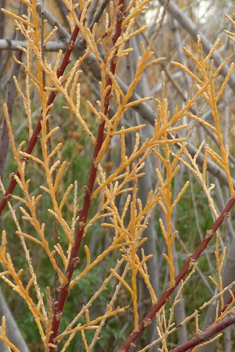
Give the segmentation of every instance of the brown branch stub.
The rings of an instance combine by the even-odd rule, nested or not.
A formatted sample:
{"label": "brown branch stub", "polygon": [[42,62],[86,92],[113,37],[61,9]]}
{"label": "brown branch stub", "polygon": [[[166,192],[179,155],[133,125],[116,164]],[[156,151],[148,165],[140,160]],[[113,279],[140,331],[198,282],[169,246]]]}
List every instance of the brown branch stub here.
{"label": "brown branch stub", "polygon": [[152,319],[146,318],[144,321],[144,326],[146,327],[150,325],[152,321],[150,320]]}
{"label": "brown branch stub", "polygon": [[56,320],[59,321],[60,321],[62,316],[62,312],[58,313],[56,315]]}
{"label": "brown branch stub", "polygon": [[23,161],[26,165],[29,161],[28,158],[24,156],[25,157],[21,157],[20,160],[23,164]]}
{"label": "brown branch stub", "polygon": [[73,257],[73,263],[75,269],[76,267],[80,261],[80,258],[79,257],[75,257],[74,259]]}
{"label": "brown branch stub", "polygon": [[189,261],[189,269],[190,269],[195,266],[196,262],[196,260],[192,257],[194,256],[190,256]]}
{"label": "brown branch stub", "polygon": [[68,44],[68,48],[71,52],[75,44],[75,42],[71,40]]}
{"label": "brown branch stub", "polygon": [[79,225],[78,226],[80,230],[83,230],[85,226],[86,223],[83,221],[79,221]]}
{"label": "brown branch stub", "polygon": [[121,22],[123,18],[123,11],[119,10],[117,14],[117,21]]}
{"label": "brown branch stub", "polygon": [[88,186],[84,186],[83,189],[84,194],[85,196],[89,196],[90,198],[90,194],[91,194],[89,189]]}
{"label": "brown branch stub", "polygon": [[58,305],[58,301],[57,301],[53,299],[52,300],[52,304],[55,310],[57,306]]}
{"label": "brown branch stub", "polygon": [[59,293],[61,290],[61,286],[55,286],[54,289],[54,291]]}
{"label": "brown branch stub", "polygon": [[4,195],[4,198],[7,204],[12,198],[12,194],[6,194],[8,195]]}
{"label": "brown branch stub", "polygon": [[225,213],[224,216],[224,220],[225,220],[231,216],[231,213],[229,212],[227,213]]}
{"label": "brown branch stub", "polygon": [[214,234],[215,233],[211,230],[207,230],[206,233],[205,239],[210,239]]}

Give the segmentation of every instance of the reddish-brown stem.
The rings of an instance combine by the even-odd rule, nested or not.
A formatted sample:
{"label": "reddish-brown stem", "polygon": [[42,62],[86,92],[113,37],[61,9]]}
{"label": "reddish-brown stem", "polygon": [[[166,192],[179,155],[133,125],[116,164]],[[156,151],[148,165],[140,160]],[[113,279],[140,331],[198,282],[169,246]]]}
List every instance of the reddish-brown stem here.
{"label": "reddish-brown stem", "polygon": [[[79,30],[78,26],[76,26],[72,34],[69,42],[62,62],[60,67],[57,72],[57,76],[58,78],[63,75],[64,72],[66,68],[70,61],[69,60],[70,55],[73,49]],[[17,183],[14,177],[12,177],[10,182],[6,191],[0,203],[0,216],[2,212],[6,205],[8,200],[11,199],[11,195]],[[41,118],[40,118],[36,126],[31,138],[25,151],[26,153],[31,154],[34,147],[37,142],[39,133],[40,133],[41,129]],[[53,102],[55,98],[57,92],[53,91],[52,91],[49,97],[47,104],[47,106],[50,106]],[[18,170],[17,170],[16,174],[20,179],[20,175]],[[79,19],[80,21],[81,14],[80,12]],[[24,158],[24,162],[26,159],[28,158]]]}
{"label": "reddish-brown stem", "polygon": [[234,300],[235,298],[235,292],[234,290],[230,298],[227,302],[223,309],[219,312],[219,316],[225,311]]}
{"label": "reddish-brown stem", "polygon": [[[55,338],[57,336],[60,322],[62,315],[63,310],[67,297],[71,280],[74,270],[76,266],[79,261],[78,254],[83,236],[88,214],[90,208],[91,200],[91,196],[94,186],[97,172],[97,168],[96,159],[101,148],[104,139],[105,121],[102,121],[99,126],[93,156],[92,163],[89,176],[88,184],[84,188],[84,195],[83,206],[81,210],[78,223],[78,227],[76,232],[75,243],[71,251],[65,275],[67,279],[67,282],[65,286],[61,287],[61,290],[59,299],[55,306],[54,315],[52,325],[52,332],[49,343],[54,344],[56,343]],[[115,34],[113,38],[113,46],[121,34],[121,27],[123,15],[124,1],[126,0],[119,0],[119,3],[117,16],[116,29]],[[105,85],[110,87],[107,92],[104,101],[104,113],[107,117],[109,108],[112,82],[109,76]],[[117,53],[117,49],[116,49],[112,58],[110,66],[110,70],[113,76],[115,73],[117,61],[116,59]],[[55,347],[51,346],[49,348],[49,352],[53,351]]]}
{"label": "reddish-brown stem", "polygon": [[189,350],[189,349],[194,347],[200,344],[208,341],[229,326],[235,323],[235,313],[233,312],[234,313],[229,313],[225,318],[218,323],[211,327],[206,330],[205,332],[199,333],[190,340],[186,342],[172,350],[169,352],[184,352]]}
{"label": "reddish-brown stem", "polygon": [[[218,317],[220,317],[222,313],[226,311],[234,300],[235,298],[235,291],[233,291],[230,298],[227,302],[225,306],[224,305],[223,309],[221,309],[218,315]],[[206,331],[208,331],[208,328],[205,332],[203,332],[203,334],[207,332]],[[192,348],[195,346],[192,346],[187,349]],[[214,321],[210,324],[212,325],[214,322]],[[176,351],[174,350],[170,352]],[[192,351],[192,349],[189,350]],[[188,341],[189,342],[192,340]],[[183,346],[185,345],[180,345]]]}
{"label": "reddish-brown stem", "polygon": [[182,280],[198,258],[201,254],[206,248],[211,239],[218,228],[228,216],[230,211],[233,206],[235,202],[235,197],[232,197],[229,201],[221,214],[207,233],[204,239],[199,246],[193,255],[190,256],[182,269],[175,279],[175,283],[166,290],[159,299],[156,304],[154,304],[152,308],[139,325],[137,329],[135,329],[126,341],[119,351],[120,352],[124,352],[128,351],[131,346],[142,333],[151,322],[151,321],[155,315],[160,309],[167,301],[172,293]]}

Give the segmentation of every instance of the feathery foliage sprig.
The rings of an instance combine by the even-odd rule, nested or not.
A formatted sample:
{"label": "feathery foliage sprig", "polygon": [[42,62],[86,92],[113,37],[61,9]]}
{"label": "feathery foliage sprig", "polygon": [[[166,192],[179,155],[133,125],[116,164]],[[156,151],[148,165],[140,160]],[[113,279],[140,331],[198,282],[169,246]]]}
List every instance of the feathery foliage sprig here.
{"label": "feathery foliage sprig", "polygon": [[[148,25],[136,26],[136,18],[144,13],[151,0],[115,0],[110,2],[103,23],[90,26],[87,19],[93,0],[76,2],[62,0],[69,13],[67,18],[71,34],[65,53],[58,51],[55,61],[44,53],[44,45],[59,31],[56,26],[41,43],[47,23],[41,26],[37,12],[37,1],[21,0],[28,8],[28,15],[21,17],[3,8],[4,13],[14,19],[17,30],[21,31],[27,42],[27,48],[19,48],[26,54],[23,61],[16,60],[26,74],[25,89],[19,79],[14,79],[28,122],[28,135],[18,146],[14,133],[14,126],[5,103],[4,112],[17,171],[11,174],[10,182],[0,203],[0,213],[8,203],[16,228],[15,233],[20,239],[27,266],[21,269],[7,246],[13,233],[12,229],[3,230],[0,251],[0,261],[4,269],[0,274],[1,278],[24,299],[36,323],[44,350],[50,352],[56,351],[60,344],[61,351],[69,351],[76,336],[80,338],[84,351],[93,351],[109,321],[128,321],[127,316],[131,316],[133,332],[125,336],[126,342],[117,346],[120,352],[128,351],[137,339],[156,317],[158,336],[152,343],[148,342],[140,351],[145,351],[156,344],[162,342],[162,351],[168,351],[168,339],[181,327],[174,324],[175,310],[181,293],[193,276],[200,256],[216,233],[216,245],[215,256],[217,265],[218,281],[211,277],[212,282],[220,292],[187,317],[180,325],[194,323],[199,334],[199,312],[220,298],[222,312],[217,315],[213,328],[195,337],[198,344],[234,322],[233,301],[227,306],[223,296],[224,292],[232,289],[233,285],[223,288],[222,272],[226,250],[220,254],[220,235],[217,230],[227,217],[235,202],[234,183],[230,172],[229,147],[224,143],[218,105],[233,71],[233,63],[219,88],[217,79],[222,69],[232,58],[227,58],[219,68],[215,69],[211,57],[218,47],[219,41],[215,43],[209,54],[204,57],[200,37],[198,41],[196,54],[185,48],[185,53],[195,66],[194,71],[175,61],[173,65],[183,71],[193,81],[191,93],[183,106],[169,110],[169,99],[163,87],[162,97],[155,99],[156,120],[148,137],[143,139],[143,131],[148,127],[143,123],[136,124],[131,121],[124,123],[126,113],[146,104],[152,104],[153,98],[148,96],[133,100],[133,95],[145,74],[163,64],[164,58],[157,58],[153,48],[160,29],[147,45],[140,43],[141,56],[137,59],[131,82],[124,92],[115,75],[122,75],[123,62],[132,54],[132,40],[139,37],[146,32]],[[193,253],[188,255],[182,269],[177,273],[175,265],[174,250],[178,233],[173,220],[176,209],[183,200],[189,184],[188,180],[184,181],[177,194],[173,196],[179,172],[185,166],[197,178],[206,197],[215,221]],[[166,284],[159,298],[150,276],[149,263],[154,256],[143,249],[149,239],[146,234],[150,221],[154,218],[159,227],[166,246],[162,254],[162,262],[166,275]],[[215,186],[208,183],[207,160],[213,160],[226,175],[231,198],[220,215],[212,195]],[[65,160],[68,152],[67,140],[57,137],[62,129],[54,120],[53,115],[56,108],[55,96],[64,104],[59,110],[64,125],[72,123],[78,129],[77,140],[83,139],[84,146],[79,144],[79,154]],[[201,142],[194,157],[187,148],[196,122],[207,128],[216,136],[220,148],[215,150],[209,143]],[[92,57],[101,78],[96,87],[99,91],[99,98],[95,101],[92,95],[83,97],[84,91],[83,69]],[[158,179],[146,196],[146,203],[139,198],[139,180],[145,177],[145,165],[155,160],[153,179]],[[40,286],[37,268],[31,254],[37,247],[45,260],[49,274],[58,277],[58,283],[51,284],[51,280],[45,274],[45,287]],[[141,280],[146,287],[153,305],[144,318],[140,307],[141,291],[139,287]],[[198,102],[202,105],[207,103],[212,111],[213,122],[204,121],[199,114],[192,113],[192,109]],[[33,113],[32,86],[39,96],[41,114],[34,129]],[[85,43],[85,48],[80,56],[70,65],[70,55],[76,50],[78,34]],[[35,180],[31,175],[31,166],[44,178],[36,194],[31,194]],[[89,281],[92,275],[100,278],[91,295],[82,288],[83,282]],[[83,295],[83,302],[78,302],[68,317],[64,317],[72,295]],[[115,140],[118,140],[116,164],[105,162]],[[0,337],[11,349],[19,351],[6,337],[5,319],[3,319]],[[180,286],[169,312],[166,304],[174,290]],[[89,240],[92,233],[98,244],[96,250],[91,251]],[[106,244],[103,249],[99,241],[100,233],[108,233]],[[52,222],[59,239],[53,243],[51,236]],[[20,202],[19,214],[14,212],[11,203]],[[204,151],[204,161],[201,168],[198,164],[198,157]],[[73,164],[75,169],[75,178],[68,180]],[[134,139],[131,151],[128,144],[129,135]],[[167,1],[160,24],[162,26],[168,3]],[[102,299],[106,300],[101,309],[96,308]],[[108,271],[104,273],[99,269],[106,266]],[[83,185],[83,172],[87,178]],[[87,153],[80,152],[87,148]],[[157,215],[156,209],[162,213]],[[14,194],[15,186],[18,193]]]}

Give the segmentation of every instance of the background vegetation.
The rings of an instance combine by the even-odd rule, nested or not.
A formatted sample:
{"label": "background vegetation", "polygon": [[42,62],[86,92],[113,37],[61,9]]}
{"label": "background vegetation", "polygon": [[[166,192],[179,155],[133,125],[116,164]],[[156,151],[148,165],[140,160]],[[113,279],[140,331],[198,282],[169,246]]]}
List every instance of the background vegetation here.
{"label": "background vegetation", "polygon": [[1,351],[143,351],[226,351],[233,351],[235,313],[234,309],[235,251],[233,206],[235,201],[234,184],[234,140],[235,136],[234,97],[235,87],[234,64],[234,38],[233,1],[225,1],[101,0],[71,1],[67,0],[39,1],[32,0],[10,1],[0,0],[0,82],[2,114],[0,136],[1,216],[0,279]]}

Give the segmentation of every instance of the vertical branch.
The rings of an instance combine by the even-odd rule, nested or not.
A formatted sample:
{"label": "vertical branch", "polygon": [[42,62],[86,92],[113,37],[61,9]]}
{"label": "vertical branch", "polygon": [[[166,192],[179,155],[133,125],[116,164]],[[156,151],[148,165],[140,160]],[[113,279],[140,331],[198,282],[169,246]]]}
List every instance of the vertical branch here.
{"label": "vertical branch", "polygon": [[[44,61],[44,49],[45,51],[44,44],[44,0],[42,0],[41,11],[41,41],[42,57],[42,61]],[[45,89],[45,73],[43,70],[42,75],[43,77],[42,78],[43,92]]]}
{"label": "vertical branch", "polygon": [[[44,61],[44,8],[44,0],[42,0],[41,7],[41,39],[42,57],[42,61]],[[59,277],[58,273],[55,269],[54,272],[54,297],[55,301],[57,301],[59,297],[59,291],[58,293],[59,283]],[[59,241],[58,236],[58,220],[55,216],[54,223],[53,231],[54,235],[54,246],[56,246],[57,245]],[[49,154],[53,153],[52,152],[52,148],[51,137],[49,137],[48,140],[48,146]],[[54,256],[55,261],[58,267],[59,261],[59,255],[57,251],[55,251]],[[53,181],[53,185],[55,184],[56,176],[56,171],[57,170],[53,169],[52,176]],[[45,91],[45,73],[43,70],[43,75],[42,79],[43,85],[43,91]],[[50,128],[49,119],[47,119],[47,134],[49,134]],[[53,155],[50,160],[50,166],[54,165],[54,160]],[[57,191],[55,195],[57,202]]]}
{"label": "vertical branch", "polygon": [[94,15],[94,17],[92,18],[90,18],[91,20],[89,23],[89,17],[88,20],[89,28],[92,29],[94,25],[94,24],[98,22],[105,8],[110,0],[103,0],[99,8]]}
{"label": "vertical branch", "polygon": [[67,27],[69,27],[69,23],[67,17],[69,13],[67,8],[66,5],[65,5],[63,0],[56,0],[57,6],[60,11],[60,13],[62,16],[64,22]]}
{"label": "vertical branch", "polygon": [[[5,19],[5,15],[1,10],[0,12],[0,39],[3,39],[4,37],[4,31]],[[2,55],[3,51],[1,49],[0,52],[0,77],[3,70]],[[6,0],[0,0],[0,9],[3,8],[5,8],[6,2]]]}
{"label": "vertical branch", "polygon": [[[56,302],[52,326],[52,332],[49,343],[49,351],[52,352],[55,346],[55,339],[58,333],[58,330],[63,310],[69,289],[69,285],[75,268],[79,261],[78,254],[83,236],[89,210],[91,203],[91,197],[96,177],[98,166],[96,160],[104,139],[105,121],[104,119],[100,124],[98,130],[95,147],[94,149],[92,163],[89,176],[88,184],[84,188],[84,197],[83,206],[80,213],[74,245],[71,250],[70,256],[66,270],[67,284],[61,288],[60,296],[58,302]],[[119,0],[117,16],[116,29],[113,39],[113,47],[121,35],[121,28],[123,16],[124,0]],[[112,81],[109,76],[106,83],[106,87],[109,87],[105,96],[104,103],[104,115],[108,117],[108,113],[111,95],[112,85]],[[114,76],[117,63],[116,57],[117,57],[118,48],[116,48],[110,64],[110,71]]]}
{"label": "vertical branch", "polygon": [[[12,119],[13,112],[15,99],[16,95],[16,88],[14,83],[13,76],[18,77],[20,66],[13,58],[12,62],[9,76],[7,81],[6,102],[10,119]],[[4,119],[1,133],[0,142],[0,177],[3,178],[4,174],[7,152],[8,151],[9,139],[7,125],[6,120]],[[20,15],[26,14],[27,10],[27,4],[21,4],[20,9]],[[14,52],[16,59],[20,61],[22,56],[22,51],[18,50]],[[18,30],[16,33],[16,40],[22,40],[23,36]],[[1,11],[1,15],[5,16],[5,14]],[[1,22],[1,16],[0,18],[0,24]],[[1,56],[0,61],[1,63]]]}
{"label": "vertical branch", "polygon": [[[78,26],[75,26],[74,30],[71,36],[62,62],[60,67],[57,72],[57,76],[58,78],[62,76],[66,68],[70,61],[70,55],[72,51],[75,44],[75,41],[79,32],[79,30]],[[8,187],[1,201],[0,202],[0,216],[9,199],[11,199],[11,195],[17,183],[15,178],[13,177],[10,182]],[[40,133],[41,129],[41,116],[36,126],[31,138],[25,151],[27,154],[31,154],[34,147],[37,142],[39,133]],[[56,96],[56,92],[57,91],[53,90],[50,95],[47,104],[47,106],[51,106]],[[20,178],[20,175],[18,169],[16,172],[16,176]],[[79,17],[79,21],[81,16],[82,12],[80,12]]]}
{"label": "vertical branch", "polygon": [[[30,352],[23,337],[11,312],[5,300],[1,289],[0,291],[0,321],[2,322],[3,317],[7,318],[6,319],[6,334],[9,341],[17,348],[22,352]],[[3,351],[7,351],[7,348],[5,343],[1,340],[0,341],[0,350]]]}

